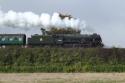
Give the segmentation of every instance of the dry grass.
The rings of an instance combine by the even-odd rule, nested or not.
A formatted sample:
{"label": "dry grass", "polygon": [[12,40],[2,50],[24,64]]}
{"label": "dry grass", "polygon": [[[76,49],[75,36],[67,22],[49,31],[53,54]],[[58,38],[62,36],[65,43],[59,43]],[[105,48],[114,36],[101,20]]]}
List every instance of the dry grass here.
{"label": "dry grass", "polygon": [[18,73],[4,74],[4,73],[2,74],[1,72],[0,77],[0,83],[125,83],[125,73],[20,73],[16,74]]}

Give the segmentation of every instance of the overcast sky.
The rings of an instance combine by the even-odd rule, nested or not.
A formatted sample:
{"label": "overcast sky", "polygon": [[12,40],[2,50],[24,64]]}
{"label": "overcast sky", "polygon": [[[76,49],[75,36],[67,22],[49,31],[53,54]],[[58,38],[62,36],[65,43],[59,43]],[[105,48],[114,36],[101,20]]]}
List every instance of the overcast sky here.
{"label": "overcast sky", "polygon": [[[19,12],[31,11],[35,13],[39,14],[44,12],[52,14],[53,12],[57,12],[66,13],[73,15],[73,17],[77,17],[86,21],[86,22],[94,31],[95,32],[99,33],[102,37],[104,44],[110,46],[116,46],[125,47],[125,0],[0,0],[0,6],[2,11],[6,12],[10,10],[13,10]],[[37,29],[31,29],[30,31],[26,31],[18,29],[6,28],[1,28],[0,31],[2,33],[23,33],[30,34],[39,33],[41,32]]]}

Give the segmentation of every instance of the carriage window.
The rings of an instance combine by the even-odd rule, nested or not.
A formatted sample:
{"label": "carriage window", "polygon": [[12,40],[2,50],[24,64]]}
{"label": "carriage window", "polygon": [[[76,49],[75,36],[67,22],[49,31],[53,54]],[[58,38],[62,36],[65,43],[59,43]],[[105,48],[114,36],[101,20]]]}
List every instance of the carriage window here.
{"label": "carriage window", "polygon": [[2,41],[5,41],[5,38],[2,38]]}
{"label": "carriage window", "polygon": [[20,38],[19,37],[19,41],[22,41],[24,39]]}
{"label": "carriage window", "polygon": [[11,38],[8,40],[13,41],[14,38]]}

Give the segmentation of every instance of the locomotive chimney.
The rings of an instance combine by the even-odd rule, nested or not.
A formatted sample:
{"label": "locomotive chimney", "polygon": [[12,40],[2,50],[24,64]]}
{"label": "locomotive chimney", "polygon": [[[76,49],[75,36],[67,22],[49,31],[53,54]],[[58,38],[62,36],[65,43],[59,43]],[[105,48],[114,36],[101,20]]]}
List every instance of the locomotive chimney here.
{"label": "locomotive chimney", "polygon": [[41,28],[41,31],[43,35],[46,35],[46,32],[44,28]]}

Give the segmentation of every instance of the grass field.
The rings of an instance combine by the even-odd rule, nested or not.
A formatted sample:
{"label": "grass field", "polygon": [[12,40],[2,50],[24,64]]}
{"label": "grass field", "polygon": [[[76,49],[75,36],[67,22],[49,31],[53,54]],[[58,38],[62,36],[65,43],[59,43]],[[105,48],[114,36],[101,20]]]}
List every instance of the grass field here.
{"label": "grass field", "polygon": [[2,73],[0,75],[0,83],[125,83],[125,73],[10,73],[6,74]]}

